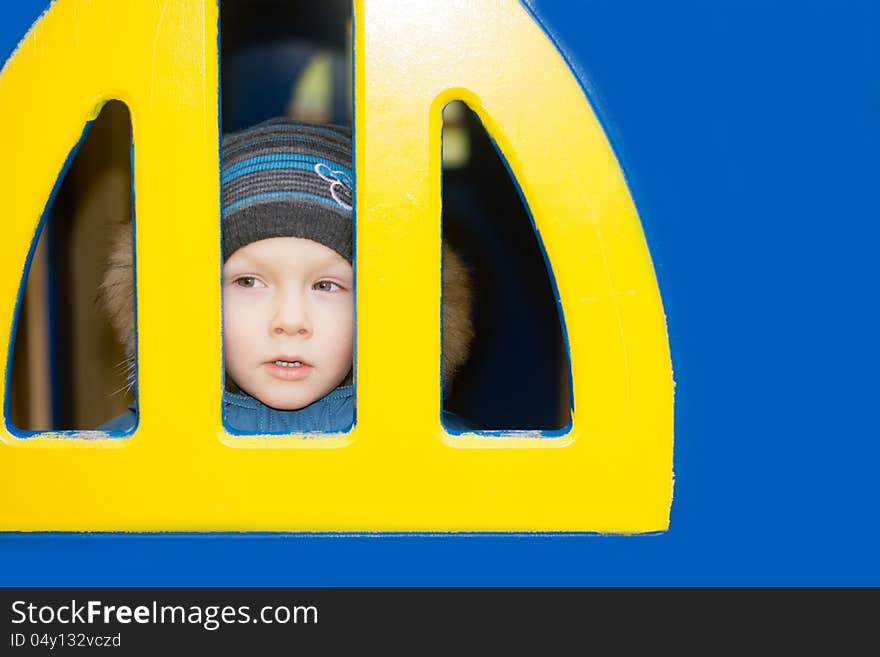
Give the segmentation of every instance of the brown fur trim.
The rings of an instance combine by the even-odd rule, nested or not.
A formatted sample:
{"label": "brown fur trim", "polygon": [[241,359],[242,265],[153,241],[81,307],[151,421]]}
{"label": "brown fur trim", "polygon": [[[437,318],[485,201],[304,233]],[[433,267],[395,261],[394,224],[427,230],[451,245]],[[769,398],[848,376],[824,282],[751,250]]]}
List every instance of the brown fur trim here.
{"label": "brown fur trim", "polygon": [[111,326],[129,358],[133,357],[135,329],[134,312],[134,297],[132,243],[132,225],[125,224],[114,229],[111,239],[107,268],[98,292],[98,299],[108,316]]}
{"label": "brown fur trim", "polygon": [[[467,359],[474,332],[472,320],[472,290],[469,273],[462,260],[444,239],[442,250],[443,333],[442,338],[442,361],[444,386],[448,386]],[[126,224],[115,230],[112,238],[107,268],[99,292],[99,299],[121,344],[130,358],[134,353],[134,297],[131,226]]]}
{"label": "brown fur trim", "polygon": [[442,318],[443,322],[442,339],[442,368],[444,388],[448,388],[454,377],[467,360],[474,333],[472,317],[473,293],[469,272],[460,257],[444,239],[442,246]]}

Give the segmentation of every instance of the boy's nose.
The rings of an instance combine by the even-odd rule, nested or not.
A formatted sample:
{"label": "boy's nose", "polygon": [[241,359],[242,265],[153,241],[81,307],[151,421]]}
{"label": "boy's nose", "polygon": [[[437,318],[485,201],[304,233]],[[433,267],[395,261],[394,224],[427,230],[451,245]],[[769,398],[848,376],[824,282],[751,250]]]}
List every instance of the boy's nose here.
{"label": "boy's nose", "polygon": [[312,329],[308,313],[301,299],[282,298],[277,305],[275,314],[270,325],[270,332],[275,335],[299,335],[306,336],[310,334]]}

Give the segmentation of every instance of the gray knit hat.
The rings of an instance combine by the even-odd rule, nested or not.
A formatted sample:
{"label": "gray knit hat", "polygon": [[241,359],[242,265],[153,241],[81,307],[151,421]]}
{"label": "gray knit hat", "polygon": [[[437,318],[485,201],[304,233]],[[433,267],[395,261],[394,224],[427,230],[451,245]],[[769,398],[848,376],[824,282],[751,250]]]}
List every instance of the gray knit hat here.
{"label": "gray knit hat", "polygon": [[352,225],[353,187],[351,144],[351,129],[341,126],[308,124],[283,118],[275,118],[238,132],[225,135],[222,141],[221,188],[224,262],[238,249],[252,242],[273,237],[300,237],[320,243],[334,250],[351,263],[352,259]]}

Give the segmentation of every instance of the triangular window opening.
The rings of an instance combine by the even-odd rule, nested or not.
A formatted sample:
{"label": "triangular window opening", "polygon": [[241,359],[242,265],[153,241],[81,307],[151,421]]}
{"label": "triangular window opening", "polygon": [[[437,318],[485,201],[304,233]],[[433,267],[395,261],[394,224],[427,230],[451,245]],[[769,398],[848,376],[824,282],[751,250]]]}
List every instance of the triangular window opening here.
{"label": "triangular window opening", "polygon": [[[120,101],[109,101],[88,128],[46,208],[39,237],[31,255],[17,316],[9,379],[8,418],[17,429],[26,432],[54,430],[92,430],[115,417],[126,413],[135,396],[133,353],[128,355],[109,324],[103,306],[97,302],[114,235],[131,234],[132,198],[131,151],[131,123],[128,108]],[[133,299],[127,301],[127,312],[134,316]]]}
{"label": "triangular window opening", "polygon": [[[467,360],[455,376],[443,381],[443,411],[465,418],[474,430],[560,430],[570,423],[569,367],[553,285],[527,208],[515,183],[479,119],[462,101],[452,101],[443,110],[442,226],[444,241],[454,248],[470,272],[473,294],[472,304],[473,336]],[[454,428],[444,419],[447,428]]]}

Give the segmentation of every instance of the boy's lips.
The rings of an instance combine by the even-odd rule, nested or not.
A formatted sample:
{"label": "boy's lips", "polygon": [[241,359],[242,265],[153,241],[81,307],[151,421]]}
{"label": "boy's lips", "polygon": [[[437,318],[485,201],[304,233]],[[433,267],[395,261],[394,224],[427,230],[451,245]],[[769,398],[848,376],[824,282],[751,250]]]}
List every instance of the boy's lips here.
{"label": "boy's lips", "polygon": [[301,358],[294,356],[284,356],[263,363],[263,367],[265,367],[271,376],[286,381],[296,381],[301,380],[307,376],[312,368],[310,364]]}

